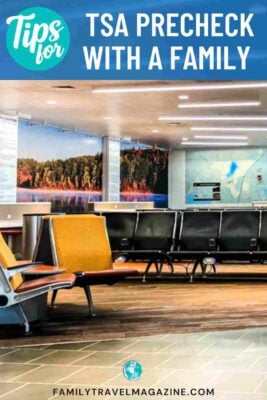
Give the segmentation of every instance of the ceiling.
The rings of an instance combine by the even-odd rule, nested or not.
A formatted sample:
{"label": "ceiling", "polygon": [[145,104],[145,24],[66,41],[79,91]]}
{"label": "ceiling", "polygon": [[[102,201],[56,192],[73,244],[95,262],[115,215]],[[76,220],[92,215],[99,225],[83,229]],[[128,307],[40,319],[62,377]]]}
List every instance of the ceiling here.
{"label": "ceiling", "polygon": [[[189,140],[195,140],[194,135],[207,135],[248,136],[248,146],[267,146],[267,121],[222,121],[197,121],[193,120],[181,121],[159,121],[159,117],[168,115],[188,117],[197,116],[267,116],[267,87],[261,88],[220,90],[216,88],[212,90],[202,90],[203,85],[211,84],[215,86],[224,82],[143,81],[0,81],[0,113],[11,114],[18,114],[37,123],[44,123],[78,131],[84,131],[98,135],[108,135],[113,137],[130,138],[139,140],[145,143],[149,143],[167,147],[177,148],[184,147],[181,143],[182,138]],[[199,90],[190,91],[186,90],[174,91],[127,93],[93,93],[94,89],[100,88],[129,87],[145,87],[172,86],[174,85],[181,86],[192,85],[197,86]],[[176,105],[186,103],[257,102],[262,103],[255,107],[244,106],[224,108],[183,109],[178,109]],[[194,127],[229,127],[249,127],[262,128],[266,127],[266,131],[241,132],[229,131],[224,132],[212,131],[195,132],[190,129]],[[190,99],[184,100],[177,99],[182,95],[188,95]],[[72,86],[74,89],[59,89],[58,86]],[[236,82],[228,82],[225,84],[233,84]],[[53,103],[47,105],[47,101]]]}

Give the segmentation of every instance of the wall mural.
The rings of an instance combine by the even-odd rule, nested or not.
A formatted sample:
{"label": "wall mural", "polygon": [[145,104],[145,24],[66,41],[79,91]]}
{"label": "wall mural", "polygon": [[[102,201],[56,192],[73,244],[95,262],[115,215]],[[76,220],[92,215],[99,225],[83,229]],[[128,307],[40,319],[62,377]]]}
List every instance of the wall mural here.
{"label": "wall mural", "polygon": [[53,211],[81,211],[89,201],[100,201],[102,198],[102,142],[101,138],[79,133],[41,125],[33,125],[28,122],[20,121],[19,126],[18,155],[17,186],[17,201],[21,202],[40,201],[51,201]]}
{"label": "wall mural", "polygon": [[154,148],[150,146],[126,142],[122,142],[121,145],[121,201],[154,201],[157,207],[168,207],[168,152],[162,149]]}
{"label": "wall mural", "polygon": [[257,201],[267,201],[267,148],[263,149],[222,150],[190,151],[186,153],[186,204],[230,204],[241,203],[245,204]]}

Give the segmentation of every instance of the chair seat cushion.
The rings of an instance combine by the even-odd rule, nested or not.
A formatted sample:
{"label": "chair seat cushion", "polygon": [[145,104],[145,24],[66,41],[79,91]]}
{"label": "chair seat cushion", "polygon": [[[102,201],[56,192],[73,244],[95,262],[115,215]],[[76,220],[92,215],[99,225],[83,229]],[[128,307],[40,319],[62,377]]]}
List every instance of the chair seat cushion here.
{"label": "chair seat cushion", "polygon": [[95,271],[75,272],[76,280],[75,285],[80,286],[90,285],[105,284],[110,284],[115,283],[128,277],[139,276],[139,270],[129,269],[110,269],[108,270],[99,271]]}
{"label": "chair seat cushion", "polygon": [[42,278],[23,282],[15,291],[17,293],[23,293],[36,289],[40,289],[40,288],[49,286],[58,285],[62,284],[63,286],[62,287],[67,284],[71,288],[75,282],[76,278],[77,277],[73,274],[60,274],[58,275],[54,275]]}

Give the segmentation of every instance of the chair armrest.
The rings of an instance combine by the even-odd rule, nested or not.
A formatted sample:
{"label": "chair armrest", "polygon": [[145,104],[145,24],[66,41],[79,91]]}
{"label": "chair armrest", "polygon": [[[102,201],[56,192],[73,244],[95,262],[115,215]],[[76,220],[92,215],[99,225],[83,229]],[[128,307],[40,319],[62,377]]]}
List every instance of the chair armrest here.
{"label": "chair armrest", "polygon": [[27,270],[39,265],[43,265],[42,264],[41,262],[35,262],[31,263],[22,265],[18,265],[10,267],[6,269],[6,272],[9,277],[11,277],[19,273],[22,273]]}

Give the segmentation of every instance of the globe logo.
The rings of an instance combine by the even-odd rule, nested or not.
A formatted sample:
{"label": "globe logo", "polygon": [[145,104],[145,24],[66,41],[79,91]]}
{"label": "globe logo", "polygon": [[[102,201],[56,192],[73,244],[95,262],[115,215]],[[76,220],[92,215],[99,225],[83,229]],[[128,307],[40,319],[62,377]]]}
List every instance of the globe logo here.
{"label": "globe logo", "polygon": [[7,48],[14,61],[26,69],[34,71],[44,71],[53,68],[63,60],[67,54],[70,44],[70,34],[69,29],[64,19],[57,13],[45,7],[34,7],[23,10],[18,14],[7,18],[6,22],[8,26],[6,38]]}
{"label": "globe logo", "polygon": [[141,377],[143,372],[141,364],[139,362],[132,360],[130,360],[125,363],[123,367],[123,373],[125,378],[130,381],[137,381]]}

